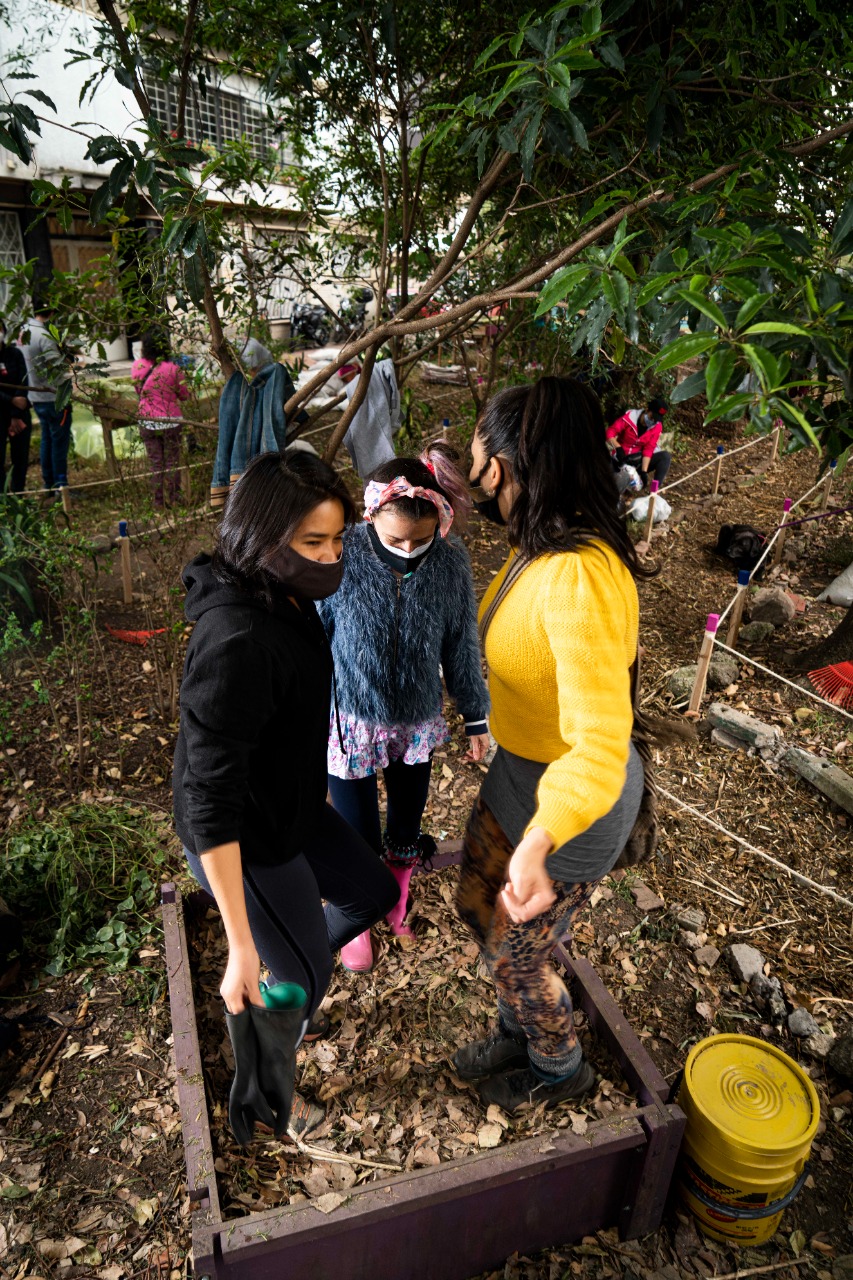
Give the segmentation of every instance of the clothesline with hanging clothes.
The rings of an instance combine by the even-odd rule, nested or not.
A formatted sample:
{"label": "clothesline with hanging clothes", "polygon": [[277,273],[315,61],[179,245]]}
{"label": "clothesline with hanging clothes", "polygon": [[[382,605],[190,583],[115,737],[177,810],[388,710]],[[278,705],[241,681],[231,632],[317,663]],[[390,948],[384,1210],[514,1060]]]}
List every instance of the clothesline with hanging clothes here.
{"label": "clothesline with hanging clothes", "polygon": [[706,814],[665,789],[658,782],[657,787],[659,794],[719,832],[723,835],[777,868],[799,883],[833,899],[853,911],[853,901],[799,872],[795,871],[784,863],[726,828]]}

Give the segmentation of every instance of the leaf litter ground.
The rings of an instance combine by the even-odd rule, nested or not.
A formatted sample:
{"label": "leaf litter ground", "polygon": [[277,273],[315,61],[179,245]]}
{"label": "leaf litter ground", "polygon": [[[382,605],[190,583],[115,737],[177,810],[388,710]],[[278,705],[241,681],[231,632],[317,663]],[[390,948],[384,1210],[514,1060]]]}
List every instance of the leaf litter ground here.
{"label": "leaf litter ground", "polygon": [[[5,1094],[0,1112],[0,1263],[9,1275],[180,1278],[187,1262],[188,1213],[169,1050],[170,1030],[159,956],[140,955],[135,972],[108,978],[97,972],[36,981],[28,995],[9,987],[2,1012],[21,1021],[19,1048],[0,1059]],[[699,965],[666,908],[677,902],[706,911],[708,942],[747,941],[760,947],[791,1002],[810,1009],[824,1029],[843,1033],[853,1012],[851,918],[838,903],[800,887],[665,800],[661,859],[641,875],[607,880],[575,931],[575,944],[591,960],[665,1074],[674,1079],[691,1045],[715,1029],[757,1034],[800,1058],[799,1043],[770,1023],[719,962]],[[417,944],[409,948],[377,929],[378,964],[371,976],[336,975],[329,998],[333,1035],[306,1051],[303,1084],[328,1105],[328,1119],[313,1141],[355,1159],[417,1168],[478,1149],[481,1141],[505,1143],[553,1125],[588,1123],[608,1107],[632,1106],[611,1066],[589,1050],[608,1083],[588,1105],[510,1120],[482,1110],[473,1092],[454,1080],[448,1059],[453,1047],[484,1032],[490,1013],[488,987],[450,906],[452,871],[416,881]],[[774,1266],[776,1276],[841,1277],[853,1244],[850,1170],[853,1166],[853,1096],[821,1063],[803,1058],[821,1097],[822,1118],[809,1185],[767,1247],[739,1251],[705,1241],[675,1208],[660,1231],[642,1242],[618,1243],[612,1230],[534,1258],[512,1257],[494,1277],[633,1276],[665,1280]],[[645,698],[653,710],[671,709],[665,679],[674,668],[695,660],[707,612],[720,610],[734,589],[733,574],[710,553],[720,522],[743,521],[768,531],[777,523],[784,496],[798,497],[814,480],[814,462],[801,453],[765,469],[760,445],[733,462],[718,502],[706,500],[709,471],[673,492],[674,519],[651,543],[662,573],[641,586]],[[701,734],[697,742],[663,753],[660,778],[666,788],[796,869],[852,897],[848,818],[808,787],[751,756],[730,753]],[[207,1069],[219,1099],[217,1168],[232,1214],[292,1197],[344,1194],[348,1185],[389,1172],[262,1142],[249,1158],[234,1149],[221,1118],[228,1077],[224,1029],[215,1000],[215,923],[202,920],[213,949],[199,975],[199,1003]],[[740,661],[737,681],[717,697],[778,724],[789,740],[844,762],[853,747],[848,723],[826,711],[798,716],[807,699]],[[798,531],[803,550],[776,577],[807,598],[815,596],[853,555],[853,520],[841,515]],[[458,739],[438,755],[425,826],[437,836],[460,834],[481,774],[463,759]],[[831,631],[841,612],[810,600],[807,611],[753,652],[760,661],[783,673],[789,652]],[[469,542],[481,591],[504,558],[502,537],[488,526],[475,525]],[[165,745],[162,764],[109,791],[168,810]],[[711,456],[715,442],[693,424],[677,450],[675,476]],[[41,763],[36,742],[19,763],[45,802],[60,787]],[[116,645],[116,661],[137,689],[142,655]],[[145,626],[149,620],[115,606],[118,625]],[[10,815],[29,798],[12,793],[5,802]],[[644,883],[666,906],[647,906]]]}

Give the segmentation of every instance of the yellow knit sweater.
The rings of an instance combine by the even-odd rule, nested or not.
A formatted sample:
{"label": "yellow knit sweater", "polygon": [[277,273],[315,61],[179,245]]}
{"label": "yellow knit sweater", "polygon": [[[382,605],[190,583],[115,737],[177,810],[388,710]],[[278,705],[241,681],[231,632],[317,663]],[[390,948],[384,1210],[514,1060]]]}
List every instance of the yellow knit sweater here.
{"label": "yellow knit sweater", "polygon": [[[629,671],[637,653],[639,602],[632,576],[614,552],[598,541],[576,552],[555,553],[538,558],[525,569],[499,606],[488,629],[485,645],[492,707],[490,725],[497,742],[509,752],[548,765],[538,785],[537,809],[527,828],[543,827],[551,834],[555,849],[580,834],[612,808],[624,787],[633,719]],[[497,592],[513,554],[490,585],[480,606],[481,616]]]}

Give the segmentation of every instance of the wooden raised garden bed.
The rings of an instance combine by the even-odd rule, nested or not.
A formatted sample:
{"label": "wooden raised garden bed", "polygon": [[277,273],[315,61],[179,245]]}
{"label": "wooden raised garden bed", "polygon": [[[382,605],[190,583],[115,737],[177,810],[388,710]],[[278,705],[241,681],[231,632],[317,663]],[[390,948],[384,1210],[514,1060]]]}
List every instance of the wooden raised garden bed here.
{"label": "wooden raised garden bed", "polygon": [[[591,965],[558,947],[555,956],[573,979],[573,993],[592,1030],[619,1065],[640,1106],[591,1123],[582,1135],[561,1129],[431,1167],[397,1174],[352,1188],[345,1202],[328,1215],[308,1201],[223,1220],[217,1185],[181,896],[174,884],[163,885],[162,904],[177,1076],[189,1194],[193,1209],[194,1275],[219,1280],[282,1280],[293,1275],[318,1280],[356,1280],[369,1274],[372,1280],[465,1280],[502,1263],[509,1255],[569,1243],[602,1228],[617,1225],[623,1240],[647,1234],[659,1226],[685,1124],[682,1112],[667,1101],[669,1088]],[[458,860],[458,845],[447,844],[436,861],[436,869]]]}

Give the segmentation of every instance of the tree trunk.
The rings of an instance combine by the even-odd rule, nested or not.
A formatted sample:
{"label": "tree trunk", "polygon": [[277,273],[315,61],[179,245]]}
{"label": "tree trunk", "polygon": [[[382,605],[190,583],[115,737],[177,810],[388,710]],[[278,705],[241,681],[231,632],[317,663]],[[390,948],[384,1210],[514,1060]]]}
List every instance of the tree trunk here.
{"label": "tree trunk", "polygon": [[819,669],[836,663],[853,660],[853,605],[851,605],[839,624],[829,636],[811,648],[797,655],[796,664],[799,669],[806,671]]}

